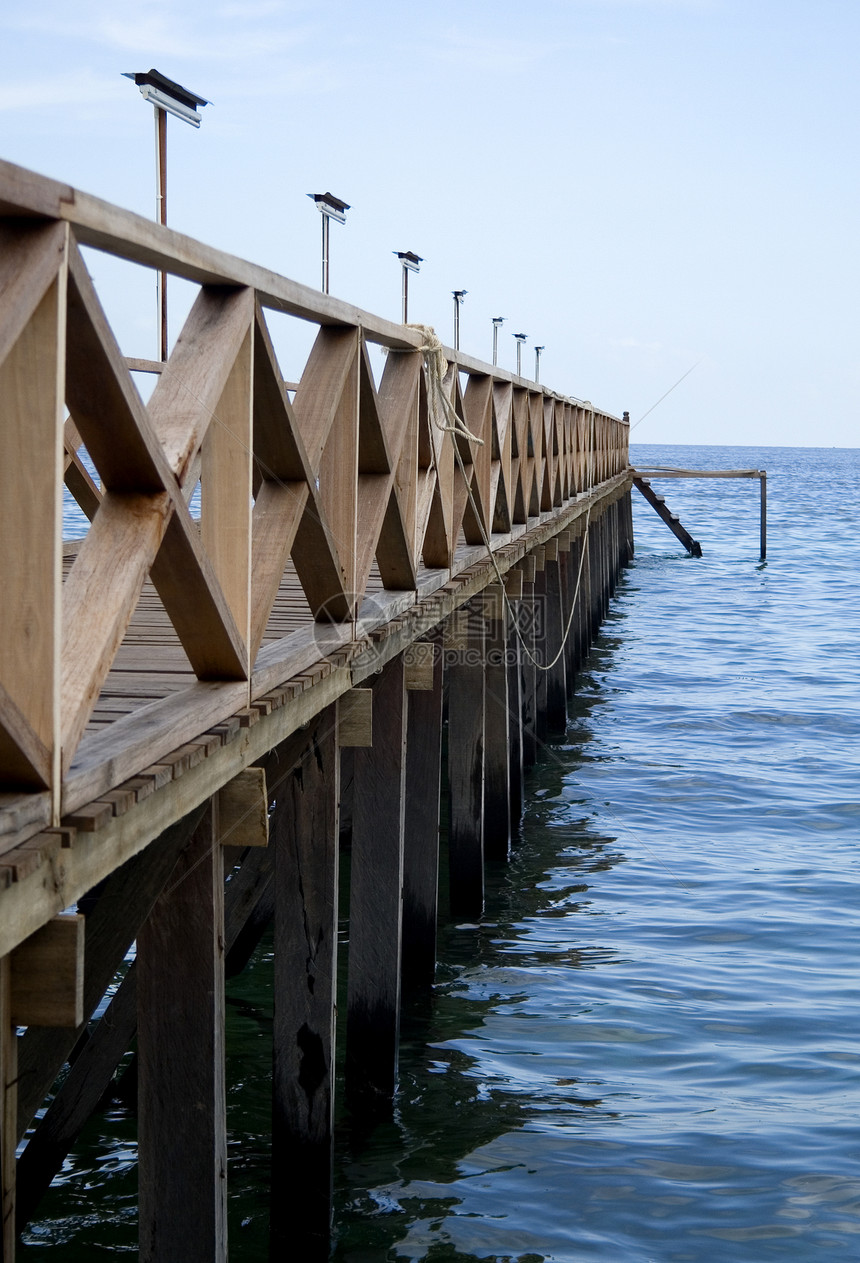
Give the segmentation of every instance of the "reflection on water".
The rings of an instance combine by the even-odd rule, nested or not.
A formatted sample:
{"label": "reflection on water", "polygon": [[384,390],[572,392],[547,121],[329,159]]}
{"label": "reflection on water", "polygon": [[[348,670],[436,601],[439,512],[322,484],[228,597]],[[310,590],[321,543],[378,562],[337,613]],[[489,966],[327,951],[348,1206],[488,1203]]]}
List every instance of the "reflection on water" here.
{"label": "reflection on water", "polygon": [[[404,1012],[400,1089],[394,1119],[368,1134],[339,1117],[336,1263],[603,1261],[607,1263],[810,1263],[857,1254],[860,1196],[855,1117],[860,1101],[860,1020],[856,894],[860,831],[860,669],[856,628],[860,580],[845,546],[858,535],[860,452],[650,448],[639,461],[713,468],[764,466],[769,474],[769,560],[758,564],[758,483],[668,483],[667,500],[705,549],[701,561],[687,558],[644,501],[636,506],[637,554],[581,681],[568,732],[529,776],[526,818],[511,863],[489,871],[486,919],[473,927],[443,925],[435,995]],[[231,1084],[231,1257],[266,1258],[266,1191],[271,994],[266,948],[231,986],[228,1078]],[[66,1242],[64,1259],[133,1248],[133,1126],[119,1114],[97,1122],[67,1169],[64,1197],[53,1194],[23,1256],[57,1254],[44,1242]]]}

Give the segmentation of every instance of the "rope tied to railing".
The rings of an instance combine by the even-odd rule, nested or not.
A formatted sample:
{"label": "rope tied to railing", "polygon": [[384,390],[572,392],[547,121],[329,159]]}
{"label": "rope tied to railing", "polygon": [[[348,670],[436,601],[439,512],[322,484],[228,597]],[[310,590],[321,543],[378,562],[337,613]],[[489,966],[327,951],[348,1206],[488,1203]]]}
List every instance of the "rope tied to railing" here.
{"label": "rope tied to railing", "polygon": [[[589,534],[591,505],[587,509],[583,542],[575,588],[568,618],[557,653],[551,662],[545,664],[538,662],[525,640],[519,625],[519,620],[505,588],[505,582],[472,491],[471,480],[467,475],[459,445],[455,442],[453,446],[455,458],[465,485],[468,499],[482,538],[500,585],[504,606],[520,646],[536,669],[546,673],[553,668],[564,653],[573,625],[573,619],[580,588]],[[444,388],[444,381],[448,368],[441,341],[432,327],[418,324],[407,326],[420,332],[425,340],[418,350],[422,352],[428,379],[430,415],[435,425],[443,432],[459,436],[483,446],[485,441],[473,434],[456,412]],[[445,425],[438,419],[438,400],[442,403],[443,410],[451,419],[451,425]],[[593,405],[587,403],[591,416],[591,457],[593,462],[593,442],[595,418]]]}
{"label": "rope tied to railing", "polygon": [[[424,339],[423,344],[418,349],[422,352],[430,386],[430,412],[433,422],[440,431],[453,434],[483,447],[485,441],[468,429],[464,421],[457,413],[444,388],[444,381],[449,366],[443,352],[443,344],[432,327],[420,324],[411,324],[407,326],[421,333]],[[439,402],[443,412],[449,419],[450,424],[445,424],[439,415]]]}

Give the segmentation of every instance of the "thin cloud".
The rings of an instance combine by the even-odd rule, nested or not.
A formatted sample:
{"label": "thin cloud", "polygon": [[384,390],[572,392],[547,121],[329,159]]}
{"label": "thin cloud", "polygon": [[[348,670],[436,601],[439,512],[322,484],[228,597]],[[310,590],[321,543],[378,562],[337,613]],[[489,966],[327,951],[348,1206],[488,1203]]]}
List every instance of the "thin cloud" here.
{"label": "thin cloud", "polygon": [[545,44],[517,39],[494,37],[490,34],[475,36],[454,30],[443,34],[431,51],[436,58],[452,65],[478,70],[491,70],[498,73],[516,73],[531,70],[552,51]]}
{"label": "thin cloud", "polygon": [[151,14],[142,28],[131,29],[119,19],[111,16],[103,20],[95,34],[99,41],[112,47],[130,51],[151,50],[153,56],[170,56],[184,59],[210,62],[226,60],[236,63],[279,56],[294,50],[303,42],[303,33],[295,31],[280,31],[265,25],[251,30],[225,24],[211,34],[202,36],[199,27],[177,25],[173,17],[168,21],[160,14]]}
{"label": "thin cloud", "polygon": [[305,2],[286,4],[281,0],[259,0],[255,3],[250,0],[246,3],[226,3],[218,6],[217,11],[218,18],[235,19],[240,18],[247,21],[260,18],[268,19],[289,13],[312,12],[314,7],[309,3]]}
{"label": "thin cloud", "polygon": [[579,0],[580,6],[601,10],[615,10],[629,8],[642,9],[677,10],[695,12],[707,12],[716,11],[724,7],[724,0]]}
{"label": "thin cloud", "polygon": [[98,105],[113,101],[116,95],[115,86],[105,81],[104,77],[85,71],[77,71],[25,80],[0,82],[0,111],[64,107],[79,105]]}
{"label": "thin cloud", "polygon": [[173,57],[185,60],[238,62],[282,56],[304,43],[313,28],[293,22],[288,25],[271,20],[280,14],[287,15],[293,9],[273,0],[264,0],[244,6],[228,3],[215,13],[214,21],[206,19],[192,7],[183,12],[162,0],[150,0],[144,9],[135,5],[133,22],[125,7],[96,0],[70,8],[66,5],[43,4],[0,20],[0,27],[19,33],[48,34],[53,40],[66,39],[129,53],[145,53],[149,58]]}
{"label": "thin cloud", "polygon": [[663,352],[665,348],[661,342],[643,342],[642,340],[631,337],[619,338],[610,340],[609,345],[615,348],[626,350],[635,350],[652,354],[657,354]]}

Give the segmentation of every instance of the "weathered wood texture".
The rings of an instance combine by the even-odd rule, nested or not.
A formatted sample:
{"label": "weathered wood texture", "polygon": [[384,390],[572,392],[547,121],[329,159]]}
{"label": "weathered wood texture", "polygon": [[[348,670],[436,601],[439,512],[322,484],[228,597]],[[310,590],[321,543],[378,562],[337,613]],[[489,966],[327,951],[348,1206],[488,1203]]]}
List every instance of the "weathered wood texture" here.
{"label": "weathered wood texture", "polygon": [[[17,1202],[18,1231],[23,1231],[87,1121],[109,1092],[119,1062],[131,1046],[137,1029],[137,965],[132,962],[94,1030],[78,1041],[71,1063],[18,1159]],[[243,854],[241,867],[233,873],[225,890],[225,931],[226,957],[225,972],[228,977],[243,968],[275,910],[270,896],[274,863],[270,851],[257,849]],[[170,885],[182,875],[174,870],[165,884]]]}
{"label": "weathered wood texture", "polygon": [[[0,591],[0,1153],[4,1206],[2,1263],[14,1253],[15,1144],[68,1059],[75,1062],[22,1159],[24,1218],[106,1082],[140,1015],[141,1256],[146,1259],[226,1258],[223,973],[242,967],[270,916],[276,919],[273,1250],[324,1259],[330,1204],[339,752],[335,706],[348,695],[361,723],[339,725],[354,768],[346,1073],[354,1105],[390,1108],[396,1077],[401,977],[424,986],[432,979],[436,919],[443,671],[438,628],[497,578],[483,542],[487,535],[529,648],[542,663],[555,652],[572,595],[574,563],[585,556],[573,641],[553,675],[535,669],[499,613],[478,612],[448,661],[451,909],[460,918],[482,913],[484,857],[506,857],[521,805],[523,772],[562,710],[566,665],[586,652],[614,584],[629,525],[628,423],[451,350],[443,390],[480,444],[435,426],[419,331],[381,319],[58,184],[0,161]],[[122,354],[80,251],[84,244],[200,286],[169,361],[158,365]],[[76,955],[68,1030],[33,1024],[17,1037],[12,951],[76,900],[85,919],[83,989]],[[274,348],[286,318],[317,325],[314,345],[297,382],[285,383]],[[139,956],[88,1044],[83,1033],[136,936]],[[65,486],[82,508],[81,539],[63,540],[61,498]],[[275,799],[274,845],[245,854],[244,846],[264,843],[269,813],[259,762],[265,761]],[[428,669],[402,651],[425,637],[436,651]],[[158,379],[146,405],[131,374],[142,369]],[[367,344],[392,350],[377,380]],[[58,996],[28,1020],[57,1021]],[[225,922],[223,867],[242,857],[230,880]],[[576,535],[593,509],[586,543]]]}
{"label": "weathered wood texture", "polygon": [[305,730],[271,753],[266,765],[274,798],[272,826],[275,871],[273,1082],[271,1231],[272,1257],[296,1256],[311,1261],[328,1258],[332,1195],[335,1023],[338,893],[338,848],[340,781],[336,707],[329,707]]}
{"label": "weathered wood texture", "polygon": [[549,734],[548,711],[548,688],[549,680],[546,668],[552,656],[549,651],[548,623],[547,575],[545,558],[542,554],[546,551],[542,548],[537,550],[540,555],[534,581],[534,611],[535,615],[534,634],[534,655],[536,662],[535,678],[534,729],[538,752],[543,748]]}
{"label": "weathered wood texture", "polygon": [[[419,987],[432,985],[436,958],[443,695],[443,645],[441,631],[417,645],[426,652],[420,655],[424,668],[421,688],[409,688],[410,678],[414,683],[420,677],[417,666],[406,665],[408,716],[405,797],[402,969],[404,987]],[[428,666],[430,688],[426,687]]]}
{"label": "weathered wood texture", "polygon": [[65,914],[53,919],[18,947],[12,955],[11,981],[12,987],[12,1021],[19,1026],[35,1025],[75,1029],[83,1022],[84,946],[84,916]]}
{"label": "weathered wood texture", "polygon": [[480,602],[477,607],[467,606],[446,627],[445,663],[448,685],[448,738],[449,826],[449,875],[451,912],[457,918],[479,918],[483,911],[484,889],[485,714],[485,624]]}
{"label": "weathered wood texture", "polygon": [[536,638],[535,627],[539,613],[534,591],[534,570],[531,569],[532,579],[523,581],[523,597],[519,604],[519,624],[522,642],[520,654],[522,722],[521,731],[523,766],[527,768],[535,765],[538,749],[536,723],[537,690],[536,657]]}
{"label": "weathered wood texture", "polygon": [[385,667],[373,685],[374,745],[354,750],[353,816],[350,879],[346,1095],[356,1110],[389,1110],[396,1085],[401,986],[401,936],[407,708],[403,657],[399,657]]}
{"label": "weathered wood texture", "polygon": [[137,960],[138,990],[139,1247],[141,1259],[161,1263],[179,1259],[211,1263],[227,1259],[226,1218],[227,1166],[224,1043],[224,983],[223,858],[217,832],[217,800],[212,800],[183,855],[181,869],[160,896],[138,936]]}
{"label": "weathered wood texture", "polygon": [[[21,793],[0,802],[0,853],[119,785],[168,753],[172,729],[187,742],[323,657],[306,624],[339,625],[347,644],[381,592],[402,593],[407,606],[470,565],[461,541],[480,547],[483,527],[495,548],[573,507],[577,499],[626,469],[628,424],[453,351],[444,389],[482,444],[461,443],[467,475],[455,468],[453,436],[432,424],[419,332],[375,317],[7,163],[0,163],[0,520],[6,545],[0,558],[0,788]],[[200,291],[149,402],[144,404],[131,372],[154,366],[122,354],[81,255],[84,244],[198,283]],[[319,325],[318,336],[299,381],[288,392],[274,351],[270,310]],[[91,523],[83,539],[63,544],[59,500],[64,481]],[[393,349],[377,384],[366,347],[371,340]],[[199,486],[201,519],[194,522],[188,504]],[[23,812],[19,794],[30,796],[30,813]]]}
{"label": "weathered wood texture", "polygon": [[269,831],[268,799],[265,768],[253,767],[240,772],[219,793],[219,833],[221,844],[235,848],[254,847],[265,847],[268,843]]}
{"label": "weathered wood texture", "polygon": [[86,918],[83,1000],[84,1022],[72,1030],[31,1026],[20,1039],[19,1066],[19,1136],[25,1131],[71,1051],[84,1031],[86,1023],[102,999],[173,868],[179,853],[186,844],[200,817],[200,810],[176,823],[145,851],[116,870],[103,886],[79,905]]}
{"label": "weathered wood texture", "polygon": [[548,731],[555,735],[563,734],[566,727],[566,668],[563,639],[566,621],[562,600],[560,565],[556,548],[556,556],[545,562],[545,603],[544,608],[547,725]]}
{"label": "weathered wood texture", "polygon": [[[330,1204],[334,941],[336,921],[336,865],[332,859],[336,836],[339,756],[332,709],[277,748],[267,762],[277,803],[274,854],[281,854],[287,882],[271,883],[273,853],[254,851],[231,876],[224,939],[239,968],[279,903],[286,924],[275,953],[281,970],[276,982],[275,1085],[275,1152],[279,1130],[284,1144],[273,1182],[273,1250],[300,1239],[304,1258],[326,1257]],[[409,703],[406,797],[412,823],[405,829],[403,886],[405,910],[403,976],[420,986],[432,981],[435,934],[441,710],[441,654],[425,641],[403,656]],[[76,1051],[73,1066],[19,1161],[18,1221],[23,1226],[86,1119],[101,1099],[120,1057],[130,1044],[136,1024],[136,966],[132,966],[94,1035]],[[498,632],[502,605],[491,589],[484,590],[475,615],[483,638],[488,694],[494,666],[492,647],[510,654],[509,639]],[[615,581],[626,556],[618,525],[630,494],[607,509],[601,540],[603,584]],[[249,803],[244,791],[250,788],[253,813],[257,816],[265,770],[253,768],[231,786],[243,790],[218,829],[232,864],[246,853],[224,836]],[[510,770],[519,725],[521,667],[516,655],[504,664],[509,718],[500,748]],[[558,544],[560,617],[567,623],[576,582],[564,568],[578,546],[562,532]],[[454,621],[448,642],[468,651],[474,628],[466,616]],[[140,869],[134,885],[152,888],[164,859],[148,876]],[[415,963],[411,970],[405,946],[410,925],[415,936]],[[313,974],[313,988],[294,987],[303,970]],[[181,857],[179,870],[167,880],[169,890],[183,877],[187,862]],[[320,1031],[304,1020],[317,1001]],[[551,574],[554,549],[544,551],[544,571]],[[101,901],[95,896],[83,904],[91,917]],[[219,793],[220,806],[231,803],[231,789]],[[280,1045],[278,1008],[286,1034]],[[322,1063],[313,1059],[323,1049]]]}
{"label": "weathered wood texture", "polygon": [[511,832],[514,836],[519,828],[524,802],[523,712],[522,666],[523,651],[519,632],[521,617],[522,578],[518,585],[519,598],[512,602],[512,611],[508,623],[506,654],[508,707],[509,795]]}
{"label": "weathered wood texture", "polygon": [[[511,832],[508,669],[506,660],[507,646],[507,614],[499,585],[494,585],[486,590],[484,603],[485,633],[484,790],[484,859],[507,860],[510,852]],[[486,601],[486,594],[492,594],[492,600]]]}
{"label": "weathered wood texture", "polygon": [[0,604],[0,785],[40,788],[56,785],[56,733],[59,719],[57,681],[59,659],[61,528],[59,493],[63,477],[61,413],[63,388],[66,229],[58,226],[0,228],[0,402],[3,419],[0,445],[0,527],[4,543],[0,575],[4,600]]}

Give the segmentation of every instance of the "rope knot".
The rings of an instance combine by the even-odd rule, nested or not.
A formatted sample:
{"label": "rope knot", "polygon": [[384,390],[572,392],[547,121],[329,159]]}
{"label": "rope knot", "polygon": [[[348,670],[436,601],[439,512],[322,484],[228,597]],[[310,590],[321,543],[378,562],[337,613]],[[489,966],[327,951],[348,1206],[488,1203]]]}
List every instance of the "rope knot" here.
{"label": "rope knot", "polygon": [[[457,414],[444,389],[444,382],[449,366],[443,352],[443,344],[432,327],[420,324],[409,324],[408,327],[421,333],[424,341],[419,349],[423,355],[428,378],[430,411],[433,422],[440,431],[461,437],[480,446],[484,446],[484,441],[469,430],[462,419]],[[440,404],[442,414],[448,418],[449,425],[440,418]]]}
{"label": "rope knot", "polygon": [[443,352],[443,345],[433,327],[415,323],[406,326],[421,333],[424,340],[419,350],[423,353],[428,371],[437,376],[440,382],[444,381],[448,368],[448,363]]}

